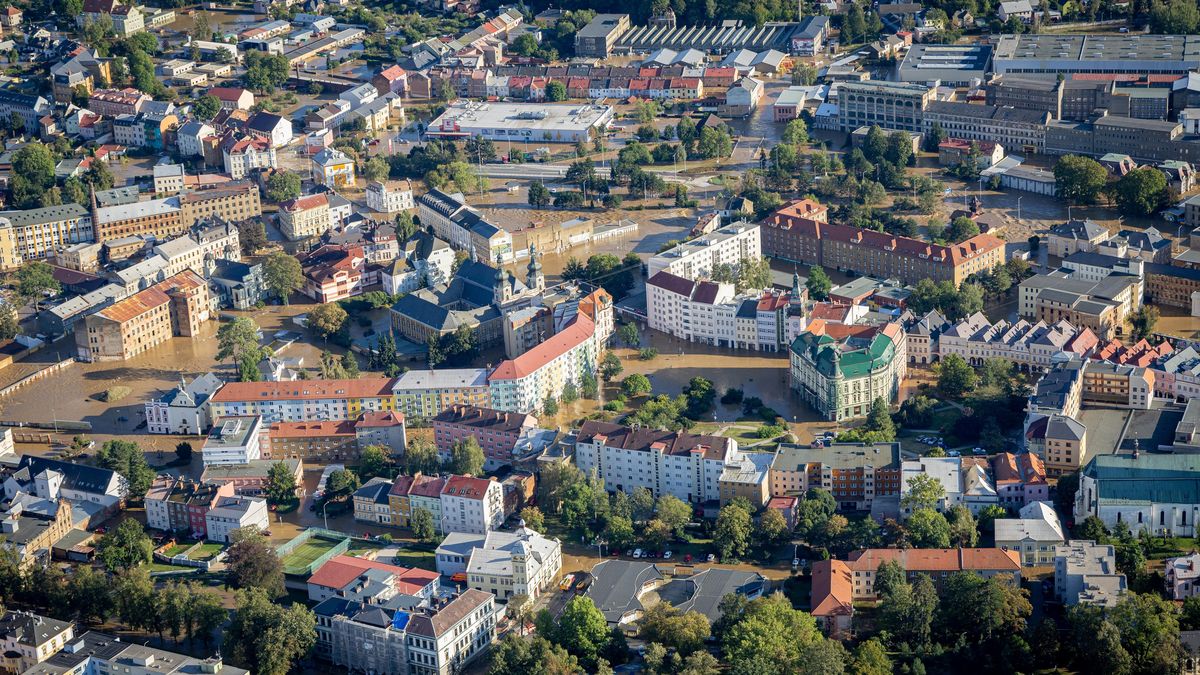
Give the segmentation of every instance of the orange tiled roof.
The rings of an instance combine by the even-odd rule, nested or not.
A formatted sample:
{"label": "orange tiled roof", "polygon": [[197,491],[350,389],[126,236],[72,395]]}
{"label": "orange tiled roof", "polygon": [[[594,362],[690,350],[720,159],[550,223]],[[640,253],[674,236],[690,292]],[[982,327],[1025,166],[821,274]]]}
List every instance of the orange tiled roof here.
{"label": "orange tiled roof", "polygon": [[165,280],[132,295],[100,311],[98,315],[119,323],[123,323],[169,302],[170,298],[169,293],[176,290],[191,290],[205,285],[205,281],[189,268]]}
{"label": "orange tiled roof", "polygon": [[213,396],[211,400],[217,402],[263,401],[286,400],[306,400],[336,398],[391,397],[393,380],[389,378],[376,377],[370,378],[328,380],[308,380],[265,382],[229,382],[222,386]]}
{"label": "orange tiled roof", "polygon": [[374,569],[391,573],[395,579],[396,588],[399,592],[411,595],[417,594],[438,577],[437,573],[429,571],[392,565],[372,560],[345,555],[340,555],[331,559],[319,568],[309,579],[309,584],[336,589],[344,588],[365,572]]}
{"label": "orange tiled roof", "polygon": [[340,421],[288,422],[279,422],[271,424],[268,432],[269,438],[297,438],[343,436],[355,436],[354,421],[345,420]]}
{"label": "orange tiled roof", "polygon": [[993,548],[962,548],[958,549],[869,549],[852,552],[847,563],[851,571],[876,571],[882,562],[897,561],[907,571],[913,572],[926,571],[1006,571],[1019,572],[1021,568],[1018,552]]}
{"label": "orange tiled roof", "polygon": [[821,617],[853,614],[853,585],[851,569],[841,560],[824,560],[813,564],[812,569],[811,600],[811,615]]}
{"label": "orange tiled roof", "polygon": [[591,319],[578,313],[575,318],[561,331],[535,347],[514,359],[505,360],[489,375],[489,380],[518,379],[529,375],[592,337],[595,331],[595,325]]}
{"label": "orange tiled roof", "polygon": [[493,481],[489,479],[478,478],[462,475],[453,475],[447,478],[441,494],[478,500],[482,500]]}

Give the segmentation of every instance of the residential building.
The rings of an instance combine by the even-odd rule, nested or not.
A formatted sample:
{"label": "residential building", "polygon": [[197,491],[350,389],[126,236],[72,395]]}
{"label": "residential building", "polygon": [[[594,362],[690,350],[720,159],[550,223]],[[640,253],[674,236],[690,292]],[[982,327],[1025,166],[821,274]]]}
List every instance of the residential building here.
{"label": "residential building", "polygon": [[972,366],[981,366],[989,359],[1004,358],[1026,369],[1047,370],[1055,363],[1061,361],[1064,354],[1074,357],[1082,357],[1098,345],[1099,341],[1089,328],[1076,329],[1065,318],[1052,325],[1039,321],[1034,325],[1021,318],[1013,324],[1003,320],[993,324],[980,312],[967,317],[960,322],[940,331],[936,347],[937,357],[944,358],[950,354],[959,355]]}
{"label": "residential building", "polygon": [[242,88],[218,87],[212,87],[205,94],[216,97],[221,103],[222,110],[249,110],[255,105],[255,98],[253,93],[248,90]]}
{"label": "residential building", "polygon": [[0,619],[0,649],[3,649],[3,655],[0,659],[0,665],[6,672],[24,673],[50,658],[68,645],[75,638],[75,624],[70,621],[63,621],[25,611],[9,610]]}
{"label": "residential building", "polygon": [[850,132],[862,127],[878,126],[884,130],[924,133],[923,116],[925,110],[933,100],[934,90],[925,85],[869,80],[862,82],[841,82],[838,91],[838,124],[841,131]]}
{"label": "residential building", "polygon": [[1119,522],[1125,522],[1135,534],[1144,531],[1155,533],[1166,532],[1168,536],[1192,537],[1197,530],[1195,521],[1200,509],[1200,481],[1194,478],[1198,456],[1193,454],[1140,454],[1129,455],[1095,455],[1080,472],[1080,486],[1075,498],[1074,513],[1075,522],[1081,522],[1089,516],[1097,516],[1110,530]]}
{"label": "residential building", "polygon": [[876,399],[882,399],[890,405],[895,399],[907,369],[904,332],[899,323],[889,323],[881,326],[836,324],[815,319],[790,345],[790,386],[799,397],[825,419],[838,422],[866,416]]}
{"label": "residential building", "polygon": [[1126,576],[1117,571],[1114,548],[1110,545],[1100,545],[1088,540],[1074,540],[1055,548],[1054,572],[1055,597],[1066,606],[1084,604],[1111,608],[1121,601],[1127,590]]}
{"label": "residential building", "polygon": [[[236,494],[246,496],[260,496],[265,494],[269,471],[276,464],[283,462],[299,487],[303,485],[303,463],[299,460],[289,459],[279,460],[258,460],[243,464],[222,464],[205,466],[201,478],[201,482],[226,483],[233,483]],[[298,496],[303,496],[303,488],[298,488]]]}
{"label": "residential building", "polygon": [[391,449],[399,455],[405,446],[405,428],[403,416],[392,411],[379,413],[367,412],[356,420],[290,422],[277,422],[270,424],[265,433],[262,455],[264,459],[292,458],[320,464],[339,463],[353,463],[357,461],[363,448],[369,445],[380,445]]}
{"label": "residential building", "polygon": [[219,655],[202,659],[126,641],[117,636],[93,631],[89,631],[74,637],[59,651],[31,669],[24,671],[25,675],[65,675],[69,673],[109,673],[130,671],[142,675],[158,672],[187,673],[203,673],[211,675],[249,675],[250,671],[225,664]]}
{"label": "residential building", "polygon": [[1008,453],[998,453],[991,458],[991,468],[999,503],[1003,507],[1010,509],[1020,509],[1033,502],[1047,500],[1049,496],[1049,487],[1047,483],[1047,470],[1041,459],[1037,455],[1030,453],[1015,455]]}
{"label": "residential building", "polygon": [[455,404],[448,407],[431,420],[435,443],[441,456],[449,457],[452,446],[462,439],[475,438],[483,450],[486,460],[485,468],[493,469],[511,463],[521,447],[528,444],[530,436],[538,431],[538,420],[533,415],[459,404]]}
{"label": "residential building", "polygon": [[850,636],[854,611],[854,594],[853,573],[846,562],[831,559],[815,561],[812,566],[812,580],[810,594],[811,613],[830,638],[839,640]]}
{"label": "residential building", "polygon": [[1079,470],[1088,461],[1087,446],[1087,431],[1085,426],[1074,418],[1055,413],[1037,418],[1027,426],[1025,434],[1026,444],[1029,454],[1038,458],[1045,463],[1046,471],[1049,475],[1059,476]]}
{"label": "residential building", "polygon": [[209,428],[211,421],[208,409],[208,401],[211,396],[223,383],[214,373],[207,373],[196,377],[189,383],[181,377],[179,386],[160,398],[147,401],[144,409],[148,434],[174,434],[199,435]]}
{"label": "residential building", "polygon": [[239,496],[228,496],[218,499],[215,505],[206,513],[207,540],[223,543],[231,543],[231,536],[235,531],[253,528],[261,532],[268,529],[270,524],[267,500],[262,498]]}
{"label": "residential building", "polygon": [[32,496],[42,501],[42,507],[50,507],[59,500],[67,500],[72,506],[75,519],[82,525],[96,524],[121,509],[128,494],[128,484],[124,477],[112,470],[28,455],[22,455],[16,469],[7,475],[3,483],[4,496],[7,500],[15,501],[22,497]]}
{"label": "residential building", "polygon": [[391,526],[396,527],[408,527],[413,513],[417,508],[429,511],[432,516],[434,526],[438,531],[442,531],[441,509],[441,494],[448,479],[436,476],[426,476],[419,473],[412,476],[397,476],[388,495],[388,503],[391,514]]}
{"label": "residential building", "polygon": [[207,123],[196,120],[192,120],[180,126],[176,131],[176,141],[179,154],[184,157],[204,156],[203,139],[216,135],[216,130]]}
{"label": "residential building", "polygon": [[1065,542],[1063,528],[1050,502],[1037,501],[1029,504],[1020,510],[1020,518],[1001,518],[995,520],[995,545],[1003,550],[1018,552],[1022,565],[1028,567],[1053,565],[1056,558],[1056,549]]}
{"label": "residential building", "polygon": [[402,242],[399,254],[391,264],[380,271],[380,282],[386,292],[393,295],[413,292],[423,288],[430,288],[445,284],[451,279],[455,254],[447,242],[427,232],[417,232],[406,242]]}
{"label": "residential building", "polygon": [[1089,281],[1068,271],[1058,270],[1049,274],[1036,275],[1022,282],[1018,288],[1019,316],[1038,319],[1050,325],[1064,319],[1078,328],[1089,328],[1098,339],[1106,341],[1124,332],[1124,325],[1128,317],[1140,307],[1142,280],[1137,276],[1113,273],[1098,282]]}
{"label": "residential building", "polygon": [[221,144],[222,156],[225,172],[235,180],[239,180],[258,170],[277,168],[276,150],[268,138],[260,136],[239,136],[229,135]]}
{"label": "residential building", "polygon": [[191,270],[185,270],[169,278],[86,317],[84,330],[76,331],[76,342],[78,358],[84,361],[109,361],[129,359],[167,341],[173,336],[191,337],[198,334],[201,323],[210,319],[210,303],[207,285],[201,277]]}
{"label": "residential building", "polygon": [[1046,245],[1050,255],[1064,258],[1074,253],[1095,251],[1100,244],[1108,240],[1111,236],[1107,228],[1089,219],[1083,220],[1072,220],[1052,226],[1047,237]]}
{"label": "residential building", "polygon": [[436,596],[439,585],[438,575],[432,571],[393,565],[376,560],[342,554],[333,557],[317,569],[307,581],[308,601],[320,603],[330,598],[342,598],[374,604],[383,603],[398,595],[410,596],[429,600]]}
{"label": "residential building", "polygon": [[1133,409],[1149,409],[1153,402],[1155,388],[1154,384],[1155,378],[1154,371],[1144,368],[1092,360],[1087,362],[1084,367],[1083,401],[1104,404]]}
{"label": "residential building", "polygon": [[[22,494],[4,511],[2,523],[3,540],[0,545],[12,552],[19,567],[26,571],[34,566],[49,564],[51,557],[51,546],[74,528],[72,503],[65,498],[49,499]],[[64,479],[60,473],[38,477],[45,482],[60,482]]]}
{"label": "residential building", "polygon": [[561,544],[558,539],[547,538],[523,525],[514,532],[489,532],[482,534],[450,532],[438,547],[435,554],[438,573],[448,577],[462,573],[467,574],[467,587],[489,593],[504,601],[521,594],[535,601],[547,591],[552,591],[559,578],[562,566]]}
{"label": "residential building", "polygon": [[558,400],[568,385],[581,386],[583,374],[594,375],[599,364],[600,346],[595,323],[582,313],[577,315],[558,332],[516,358],[503,361],[487,376],[492,407],[504,411],[527,413],[542,409],[547,400]]}
{"label": "residential building", "polygon": [[871,510],[876,498],[899,495],[901,472],[900,445],[895,443],[882,443],[871,445],[859,443],[834,443],[819,447],[782,444],[778,448],[770,468],[770,493],[775,496],[803,496],[809,489],[818,488],[830,491],[841,510]]}
{"label": "residential building", "polygon": [[373,181],[368,184],[366,191],[367,207],[373,211],[389,214],[414,209],[415,205],[413,198],[411,183],[407,181]]}
{"label": "residential building", "polygon": [[47,259],[57,251],[67,247],[89,244],[95,240],[91,217],[86,206],[72,203],[21,211],[0,212],[0,269],[14,270],[26,261]]}
{"label": "residential building", "polygon": [[760,226],[742,220],[723,227],[703,236],[687,241],[654,256],[647,263],[648,277],[652,277],[661,271],[666,271],[676,276],[692,280],[712,277],[715,268],[719,265],[728,265],[736,269],[742,262],[760,259],[763,255],[761,243]]}
{"label": "residential building", "polygon": [[280,229],[284,236],[293,241],[321,235],[331,227],[331,221],[329,209],[329,201],[326,192],[303,196],[279,204],[279,221]]}
{"label": "residential building", "polygon": [[853,600],[858,601],[877,600],[874,584],[877,570],[882,562],[897,562],[910,580],[921,574],[929,576],[935,586],[940,586],[949,575],[958,572],[973,572],[985,578],[1011,574],[1013,583],[1020,583],[1021,561],[1016,551],[1006,551],[996,548],[959,548],[955,549],[868,549],[851,552],[846,563],[853,575]]}
{"label": "residential building", "polygon": [[747,76],[741,78],[726,91],[725,98],[725,104],[721,110],[723,115],[730,117],[746,117],[752,114],[759,106],[765,93],[765,85],[762,80]]}
{"label": "residential building", "polygon": [[203,448],[203,461],[205,466],[229,464],[240,465],[259,460],[261,455],[261,436],[263,419],[260,415],[230,416],[215,416],[212,429],[205,441]]}
{"label": "residential building", "polygon": [[328,148],[322,150],[312,157],[311,162],[312,166],[311,177],[314,183],[333,188],[351,188],[356,185],[354,160],[339,150]]}
{"label": "residential building", "polygon": [[222,498],[234,496],[235,490],[232,484],[199,483],[186,478],[161,475],[155,479],[145,496],[146,520],[147,527],[174,533],[183,533],[185,537],[204,538],[208,533],[206,518],[208,513]]}
{"label": "residential building", "polygon": [[727,466],[739,466],[742,460],[735,440],[721,437],[631,428],[606,422],[586,421],[575,434],[575,463],[587,475],[595,473],[608,491],[631,493],[639,487],[646,487],[657,497],[668,493],[686,502],[697,503],[720,500],[719,481]]}
{"label": "residential building", "polygon": [[[913,479],[920,475],[937,481],[943,489],[944,495],[940,502],[933,507],[939,511],[946,512],[954,506],[963,505],[964,493],[963,477],[964,463],[962,457],[919,457],[913,460],[905,460],[901,465],[900,497],[902,502],[911,492]],[[913,510],[906,506],[902,511],[905,517],[911,515]]]}
{"label": "residential building", "polygon": [[263,275],[262,263],[248,264],[227,260],[216,260],[209,277],[210,289],[216,296],[220,307],[241,310],[248,310],[257,306],[266,299],[267,291]]}
{"label": "residential building", "polygon": [[211,397],[211,412],[214,418],[230,416],[261,416],[266,423],[356,419],[366,411],[381,412],[399,409],[408,417],[418,416],[395,406],[400,397],[393,388],[399,389],[406,376],[397,379],[364,377],[350,380],[312,380],[269,382],[228,382]]}
{"label": "residential building", "polygon": [[259,111],[252,116],[246,125],[246,131],[250,134],[267,140],[271,149],[281,148],[289,144],[294,139],[293,127],[291,121],[281,116],[263,111]]}
{"label": "residential building", "polygon": [[768,290],[736,294],[732,284],[707,281],[695,282],[663,270],[647,280],[647,323],[650,328],[691,341],[720,346],[776,352],[781,351],[798,335],[805,320],[804,311],[808,293],[799,284],[799,277],[795,275],[792,294],[778,293]]}
{"label": "residential building", "polygon": [[303,268],[304,282],[300,290],[305,295],[321,303],[329,303],[359,295],[363,292],[366,261],[362,246],[325,245],[301,256],[300,261]]}
{"label": "residential building", "polygon": [[1193,552],[1189,555],[1165,560],[1165,584],[1170,599],[1177,601],[1183,601],[1200,593],[1200,553]]}
{"label": "residential building", "polygon": [[354,518],[357,521],[387,526],[391,525],[391,513],[389,507],[389,491],[392,486],[392,481],[382,477],[376,477],[369,480],[353,493],[352,498]]}
{"label": "residential building", "polygon": [[[992,235],[982,234],[951,246],[941,246],[923,241],[818,220],[809,208],[787,205],[768,217],[761,227],[764,233],[774,227],[791,230],[776,236],[764,235],[762,255],[808,265],[817,265],[881,279],[895,278],[907,284],[914,284],[924,277],[936,281],[950,281],[957,287],[972,274],[989,270],[1004,262],[1004,242]],[[766,244],[785,240],[771,248]]]}
{"label": "residential building", "polygon": [[131,87],[122,90],[104,89],[98,89],[92,92],[87,107],[97,114],[107,117],[117,117],[123,115],[135,115],[140,112],[144,105],[153,100],[151,96]]}
{"label": "residential building", "polygon": [[456,475],[447,478],[441,494],[441,531],[484,534],[500,527],[504,520],[503,507],[503,489],[498,481],[487,479]]}
{"label": "residential building", "polygon": [[1083,362],[1079,359],[1058,364],[1051,370],[1042,376],[1037,383],[1027,405],[1027,425],[1035,420],[1037,415],[1052,415],[1056,414],[1067,417],[1077,417],[1080,409],[1083,389]]}

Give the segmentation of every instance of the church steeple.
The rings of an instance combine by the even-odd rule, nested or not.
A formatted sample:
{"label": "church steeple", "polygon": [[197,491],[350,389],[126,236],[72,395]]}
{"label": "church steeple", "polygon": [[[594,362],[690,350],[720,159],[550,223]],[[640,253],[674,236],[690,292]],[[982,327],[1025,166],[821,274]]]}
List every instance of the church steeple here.
{"label": "church steeple", "polygon": [[545,281],[538,253],[535,245],[531,243],[529,246],[529,256],[530,260],[527,267],[527,284],[528,288],[534,291],[542,291],[545,287]]}

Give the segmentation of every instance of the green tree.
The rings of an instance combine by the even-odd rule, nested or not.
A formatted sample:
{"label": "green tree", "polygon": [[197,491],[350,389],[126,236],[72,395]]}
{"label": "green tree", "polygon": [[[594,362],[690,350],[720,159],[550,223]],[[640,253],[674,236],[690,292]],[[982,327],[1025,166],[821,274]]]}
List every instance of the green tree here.
{"label": "green tree", "polygon": [[812,266],[809,271],[809,275],[806,281],[806,287],[812,300],[823,301],[827,299],[832,288],[832,282],[821,266]]}
{"label": "green tree", "polygon": [[546,86],[545,99],[550,102],[558,102],[566,100],[567,96],[566,86],[558,80],[551,80]]}
{"label": "green tree", "polygon": [[1194,34],[1200,26],[1200,14],[1195,3],[1184,0],[1168,0],[1164,2],[1155,2],[1149,12],[1149,28],[1151,33],[1162,34]]}
{"label": "green tree", "polygon": [[891,675],[893,671],[893,665],[882,642],[875,638],[873,638],[859,644],[854,653],[852,662],[849,671],[850,675]]}
{"label": "green tree", "polygon": [[418,507],[413,510],[410,519],[410,528],[417,539],[423,542],[432,542],[436,536],[436,528],[432,512],[427,509]]}
{"label": "green tree", "polygon": [[267,597],[274,599],[284,595],[284,572],[281,560],[264,536],[256,529],[251,527],[234,530],[230,535],[231,544],[227,551],[226,562],[228,580],[233,587],[243,589],[252,589],[265,593]]}
{"label": "green tree", "polygon": [[907,491],[901,499],[901,505],[905,510],[912,511],[919,509],[926,509],[937,510],[942,504],[946,495],[945,487],[935,478],[927,474],[918,474],[909,478],[905,487]]}
{"label": "green tree", "polygon": [[1125,214],[1139,216],[1151,216],[1165,206],[1169,198],[1168,184],[1165,175],[1159,170],[1151,166],[1145,166],[1133,170],[1118,180],[1113,187],[1113,193],[1119,210]]}
{"label": "green tree", "polygon": [[250,317],[237,317],[232,321],[222,324],[217,332],[218,350],[215,359],[219,361],[231,358],[236,361],[246,354],[251,354],[255,363],[265,356],[265,350],[259,344],[259,337],[260,329],[256,322]]}
{"label": "green tree", "polygon": [[136,443],[114,439],[104,443],[97,455],[97,462],[101,467],[118,472],[124,478],[130,499],[142,499],[155,478],[155,471],[150,468],[140,447]]}
{"label": "green tree", "polygon": [[1152,305],[1144,304],[1130,317],[1130,322],[1132,329],[1132,335],[1135,340],[1139,340],[1147,338],[1153,333],[1160,315],[1158,308]]}
{"label": "green tree", "polygon": [[632,347],[636,347],[640,345],[641,340],[640,331],[635,323],[630,322],[621,324],[617,330],[618,337],[626,344]]}
{"label": "green tree", "polygon": [[565,675],[579,672],[580,668],[577,658],[540,635],[525,638],[513,632],[506,635],[493,649],[488,675],[528,675],[532,673],[544,673],[548,675]]}
{"label": "green tree", "polygon": [[438,472],[440,466],[440,461],[437,449],[432,442],[423,438],[409,440],[404,456],[405,471],[410,475],[418,473],[430,474]]}
{"label": "green tree", "polygon": [[952,399],[959,399],[974,389],[976,380],[975,372],[962,357],[956,354],[950,354],[942,359],[935,368],[938,378],[938,387],[941,392]]}
{"label": "green tree", "polygon": [[626,377],[622,382],[622,390],[625,395],[632,398],[648,394],[651,390],[651,384],[646,376],[638,373],[636,373]]}
{"label": "green tree", "polygon": [[61,283],[53,277],[53,269],[45,262],[36,260],[25,264],[17,271],[15,287],[19,298],[24,302],[33,302],[35,311],[40,311],[40,304],[47,296],[56,295],[62,291]]}
{"label": "green tree", "polygon": [[799,145],[807,143],[809,139],[807,126],[803,119],[797,118],[788,122],[782,135],[781,140],[784,144],[791,145]]}
{"label": "green tree", "polygon": [[0,340],[10,340],[16,337],[20,332],[20,328],[18,318],[15,310],[11,305],[5,304],[0,306]]}
{"label": "green tree", "polygon": [[1090,158],[1076,155],[1065,155],[1058,160],[1054,168],[1056,186],[1059,197],[1075,203],[1086,204],[1094,203],[1104,189],[1107,179],[1107,171],[1096,161]]}
{"label": "green tree", "polygon": [[956,547],[969,548],[976,546],[979,533],[975,519],[968,508],[960,504],[956,504],[948,510],[946,517],[950,530],[951,544]]}
{"label": "green tree", "polygon": [[[657,518],[667,525],[675,537],[682,539],[684,535],[686,526],[692,516],[692,506],[672,495],[666,494],[659,497],[655,504],[655,514]],[[641,511],[641,505],[635,506],[635,511]],[[638,493],[635,490],[635,497],[642,498],[638,497]]]}
{"label": "green tree", "polygon": [[357,475],[347,469],[334,470],[329,476],[326,485],[326,500],[336,500],[349,497],[362,485]]}
{"label": "green tree", "polygon": [[242,222],[238,227],[240,244],[243,254],[248,255],[254,255],[267,241],[265,228],[260,218],[254,218]]}
{"label": "green tree", "polygon": [[539,209],[543,208],[549,205],[552,200],[552,196],[548,188],[540,181],[534,181],[530,186],[528,190],[528,203],[532,206]]}
{"label": "green tree", "polygon": [[945,516],[931,508],[919,508],[914,511],[905,524],[912,545],[917,548],[949,548],[951,539],[951,533],[950,526]]}
{"label": "green tree", "polygon": [[963,216],[954,218],[946,232],[946,237],[955,243],[959,243],[978,235],[980,231],[977,224],[970,218]]}
{"label": "green tree", "polygon": [[710,635],[711,628],[708,619],[703,614],[694,611],[684,612],[665,602],[661,602],[644,610],[642,616],[638,621],[638,637],[644,641],[658,643],[685,656],[700,650]]}
{"label": "green tree", "polygon": [[307,326],[316,335],[325,340],[341,331],[348,317],[347,313],[338,303],[324,303],[316,306],[307,313]]}
{"label": "green tree", "polygon": [[303,272],[299,261],[294,257],[283,252],[277,251],[269,256],[263,266],[263,279],[265,287],[278,297],[286,307],[289,303],[290,295],[303,286]]}
{"label": "green tree", "polygon": [[733,664],[732,672],[741,675],[756,673],[764,675],[782,675],[802,672],[807,647],[822,638],[811,615],[793,608],[789,600],[779,592],[747,602],[723,599],[720,607],[734,611],[723,615],[722,620],[729,627],[717,626],[713,633],[719,637],[727,663]]}
{"label": "green tree", "polygon": [[722,561],[733,561],[743,556],[748,552],[752,530],[752,520],[751,515],[740,503],[730,503],[723,507],[719,512],[712,543],[718,548]]}
{"label": "green tree", "polygon": [[126,570],[150,562],[153,551],[153,543],[141,523],[128,517],[110,532],[106,534],[96,543],[96,555],[110,571]]}
{"label": "green tree", "polygon": [[862,428],[877,435],[883,442],[890,442],[895,440],[896,428],[891,418],[888,403],[880,396],[874,400],[867,418]]}
{"label": "green tree", "polygon": [[301,195],[301,180],[298,174],[290,171],[283,170],[274,172],[267,180],[266,195],[270,201],[279,203],[295,199]]}
{"label": "green tree", "polygon": [[390,477],[393,473],[390,449],[380,445],[368,445],[361,451],[357,468],[357,472],[361,480],[366,481],[376,477]]}
{"label": "green tree", "polygon": [[314,614],[302,604],[296,603],[287,608],[273,602],[274,597],[260,589],[255,588],[239,592],[237,611],[224,635],[223,646],[232,662],[241,664],[257,675],[285,675],[312,650],[316,643],[316,622]]}
{"label": "green tree", "polygon": [[210,94],[207,94],[197,99],[193,106],[193,112],[200,120],[207,121],[212,119],[221,110],[221,102],[217,97]]}
{"label": "green tree", "polygon": [[756,530],[756,542],[763,546],[770,547],[782,543],[790,532],[785,518],[778,510],[768,508],[760,517]]}
{"label": "green tree", "polygon": [[526,527],[538,532],[543,532],[545,527],[545,518],[541,510],[535,506],[529,506],[522,509],[519,513],[519,517],[524,523]]}
{"label": "green tree", "polygon": [[277,461],[268,469],[267,480],[264,490],[267,500],[272,504],[281,505],[290,503],[296,499],[297,482],[294,474],[285,462]]}
{"label": "green tree", "polygon": [[476,438],[472,436],[457,440],[452,445],[450,451],[449,467],[452,473],[461,475],[476,476],[482,475],[485,462],[485,455]]}
{"label": "green tree", "polygon": [[[576,596],[567,603],[558,619],[557,626],[544,637],[564,648],[580,660],[581,665],[591,668],[612,638],[603,614],[596,607],[591,599],[585,596]],[[543,621],[539,621],[539,632],[542,632]]]}
{"label": "green tree", "polygon": [[369,181],[383,181],[388,178],[390,170],[390,166],[387,161],[381,156],[377,156],[368,160],[363,167],[363,176]]}
{"label": "green tree", "polygon": [[606,352],[605,356],[601,359],[600,370],[601,377],[607,382],[611,382],[616,377],[620,375],[623,370],[623,366],[619,358],[612,352]]}

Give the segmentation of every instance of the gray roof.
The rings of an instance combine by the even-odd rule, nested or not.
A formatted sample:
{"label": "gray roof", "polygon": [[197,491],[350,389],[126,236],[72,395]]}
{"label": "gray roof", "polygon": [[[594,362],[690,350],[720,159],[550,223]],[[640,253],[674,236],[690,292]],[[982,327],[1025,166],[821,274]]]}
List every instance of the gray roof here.
{"label": "gray roof", "polygon": [[768,582],[760,573],[718,568],[711,568],[699,572],[688,578],[675,578],[659,590],[659,596],[683,612],[694,611],[707,617],[710,623],[717,621],[722,615],[719,608],[720,602],[725,595],[735,594],[750,598],[756,597],[763,592]]}
{"label": "gray roof", "polygon": [[587,595],[610,623],[619,623],[627,614],[642,610],[643,606],[638,597],[644,585],[665,578],[657,566],[651,563],[621,560],[606,560],[596,565],[592,570],[593,580],[587,591]]}
{"label": "gray roof", "polygon": [[1055,225],[1050,228],[1050,234],[1057,236],[1074,239],[1091,239],[1108,234],[1107,228],[1089,219],[1083,220],[1073,220]]}

